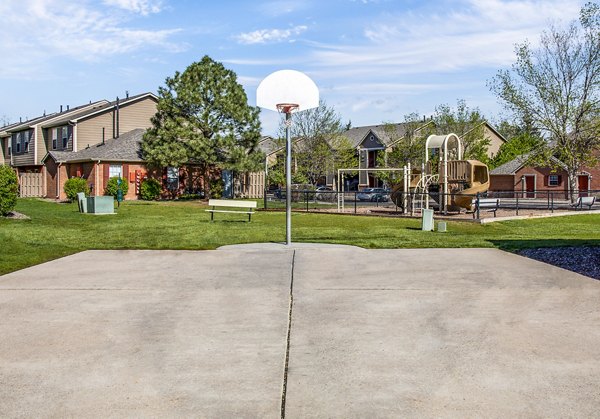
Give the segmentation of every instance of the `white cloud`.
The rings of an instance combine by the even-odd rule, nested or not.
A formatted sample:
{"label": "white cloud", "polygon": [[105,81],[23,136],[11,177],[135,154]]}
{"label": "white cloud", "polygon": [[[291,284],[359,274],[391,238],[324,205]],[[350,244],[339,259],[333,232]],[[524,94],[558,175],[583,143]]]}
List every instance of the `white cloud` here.
{"label": "white cloud", "polygon": [[0,8],[3,18],[3,35],[0,39],[0,54],[12,65],[0,67],[0,77],[34,78],[48,72],[48,61],[63,57],[84,62],[95,62],[115,55],[153,48],[160,51],[179,52],[187,46],[171,41],[173,36],[180,29],[147,30],[128,27],[123,17],[112,14],[104,8],[95,8],[89,3],[82,2],[75,4],[68,0],[10,0]]}
{"label": "white cloud", "polygon": [[393,15],[365,28],[364,32],[365,42],[359,45],[331,45],[317,44],[311,60],[325,71],[336,71],[336,77],[376,74],[381,78],[406,74],[421,74],[458,71],[473,68],[506,66],[514,61],[514,44],[528,39],[535,41],[547,26],[549,21],[570,20],[577,17],[581,2],[575,0],[515,1],[485,0],[472,0],[467,2],[457,11],[431,13],[430,11],[420,13],[410,12]]}
{"label": "white cloud", "polygon": [[105,5],[117,7],[131,12],[140,14],[145,16],[154,13],[159,13],[162,9],[162,1],[158,0],[104,0],[103,2]]}
{"label": "white cloud", "polygon": [[258,44],[275,43],[285,41],[293,41],[293,36],[298,35],[304,32],[308,29],[307,26],[301,25],[286,29],[262,29],[251,32],[239,34],[236,38],[239,43],[244,44]]}

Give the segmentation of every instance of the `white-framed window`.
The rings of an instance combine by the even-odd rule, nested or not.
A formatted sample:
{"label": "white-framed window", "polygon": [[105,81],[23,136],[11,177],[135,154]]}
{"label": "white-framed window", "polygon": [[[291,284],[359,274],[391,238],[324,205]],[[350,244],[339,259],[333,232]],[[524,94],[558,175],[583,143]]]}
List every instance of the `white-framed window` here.
{"label": "white-framed window", "polygon": [[30,138],[31,134],[29,131],[27,131],[23,133],[23,151],[26,152],[28,151],[29,147]]}
{"label": "white-framed window", "polygon": [[179,168],[175,167],[167,167],[167,188],[171,190],[177,190],[179,187]]}
{"label": "white-framed window", "polygon": [[559,184],[559,177],[558,175],[554,175],[550,174],[548,178],[548,185],[551,186],[558,186]]}
{"label": "white-framed window", "polygon": [[122,166],[118,164],[110,164],[109,169],[109,178],[116,177],[121,177],[122,179]]}
{"label": "white-framed window", "polygon": [[64,126],[66,127],[62,127],[62,147],[63,149],[67,148],[68,142],[68,127]]}
{"label": "white-framed window", "polygon": [[20,153],[21,151],[21,133],[17,133],[16,135],[15,133],[15,151],[16,153]]}
{"label": "white-framed window", "polygon": [[57,149],[58,143],[58,134],[59,128],[54,128],[51,130],[52,134],[52,149],[55,150]]}

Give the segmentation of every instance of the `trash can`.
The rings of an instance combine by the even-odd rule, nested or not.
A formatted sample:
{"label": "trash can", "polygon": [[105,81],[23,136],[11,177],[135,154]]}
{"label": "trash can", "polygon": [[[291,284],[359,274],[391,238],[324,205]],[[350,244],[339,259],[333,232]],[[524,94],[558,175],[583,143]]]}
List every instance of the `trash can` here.
{"label": "trash can", "polygon": [[433,216],[434,211],[431,209],[423,209],[422,212],[422,230],[425,231],[434,231]]}
{"label": "trash can", "polygon": [[446,222],[439,222],[438,225],[437,231],[440,232],[446,232],[447,230],[447,226]]}

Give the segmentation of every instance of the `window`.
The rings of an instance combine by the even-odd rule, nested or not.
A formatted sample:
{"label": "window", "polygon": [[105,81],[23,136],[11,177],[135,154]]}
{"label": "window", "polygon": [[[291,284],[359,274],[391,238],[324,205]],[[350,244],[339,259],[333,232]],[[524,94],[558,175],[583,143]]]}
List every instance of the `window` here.
{"label": "window", "polygon": [[58,132],[59,128],[56,128],[52,129],[52,149],[55,150],[57,149],[58,141]]}
{"label": "window", "polygon": [[29,133],[28,131],[23,133],[23,151],[26,152],[28,151],[29,142],[30,138],[30,131]]}
{"label": "window", "polygon": [[68,127],[64,126],[66,127],[62,127],[62,149],[67,148],[68,140]]}
{"label": "window", "polygon": [[11,156],[12,154],[12,149],[10,144],[9,142],[8,149],[8,156]]}
{"label": "window", "polygon": [[16,153],[20,153],[21,151],[21,133],[17,133],[16,135],[15,133],[15,143]]}
{"label": "window", "polygon": [[171,190],[177,190],[179,187],[179,169],[176,167],[167,167],[167,188]]}
{"label": "window", "polygon": [[109,176],[110,178],[115,177],[122,177],[122,166],[120,165],[111,164],[109,167]]}
{"label": "window", "polygon": [[560,182],[559,180],[559,176],[557,175],[549,175],[548,180],[548,185],[551,186],[558,186]]}

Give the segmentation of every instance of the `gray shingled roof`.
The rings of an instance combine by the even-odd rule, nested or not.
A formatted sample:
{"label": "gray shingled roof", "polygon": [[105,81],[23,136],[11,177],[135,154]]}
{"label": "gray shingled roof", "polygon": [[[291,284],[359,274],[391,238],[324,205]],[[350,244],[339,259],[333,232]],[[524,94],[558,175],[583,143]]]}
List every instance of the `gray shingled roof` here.
{"label": "gray shingled roof", "polygon": [[[358,147],[367,136],[372,131],[384,145],[387,146],[393,142],[403,137],[407,134],[408,130],[414,127],[414,123],[394,123],[393,125],[396,131],[391,139],[386,130],[386,124],[356,127],[345,131],[341,134],[349,139],[353,147]],[[418,126],[417,130],[418,130],[431,123],[431,121],[424,121]]]}
{"label": "gray shingled roof", "polygon": [[[532,153],[530,152],[516,157],[516,158],[502,165],[495,168],[490,171],[490,175],[514,175],[518,170],[527,165]],[[554,157],[549,158],[557,165],[561,167],[565,168],[565,165],[561,161]]]}
{"label": "gray shingled roof", "polygon": [[[373,132],[386,146],[396,138],[390,138],[386,132],[385,125],[373,125],[369,126],[365,126],[352,128],[342,133],[342,135],[349,139],[353,147],[358,147],[369,133],[369,132]],[[406,134],[408,124],[404,123],[393,124],[396,130],[395,137],[400,138]]]}
{"label": "gray shingled roof", "polygon": [[123,134],[118,139],[109,139],[103,144],[95,145],[76,152],[54,151],[50,151],[46,157],[51,156],[55,161],[63,163],[86,161],[114,161],[143,162],[141,147],[142,139],[146,129],[136,129]]}
{"label": "gray shingled roof", "polygon": [[514,175],[520,168],[524,166],[529,158],[531,153],[527,153],[522,155],[518,156],[514,159],[495,168],[490,171],[490,175]]}
{"label": "gray shingled roof", "polygon": [[269,155],[276,151],[278,151],[282,148],[282,144],[281,144],[275,139],[269,136],[265,136],[263,137],[262,137],[258,144],[258,148],[266,155]]}

